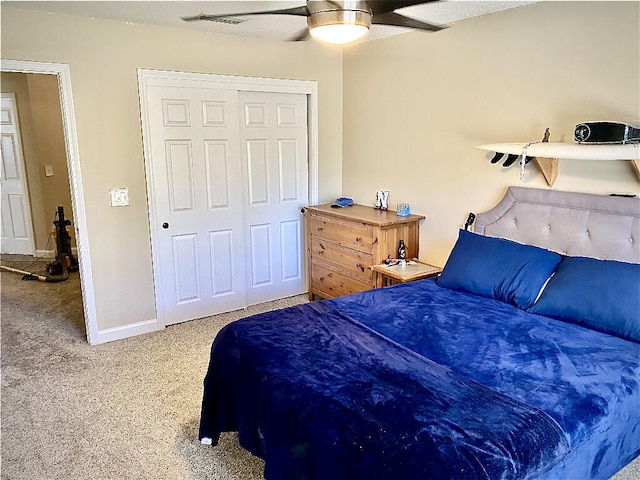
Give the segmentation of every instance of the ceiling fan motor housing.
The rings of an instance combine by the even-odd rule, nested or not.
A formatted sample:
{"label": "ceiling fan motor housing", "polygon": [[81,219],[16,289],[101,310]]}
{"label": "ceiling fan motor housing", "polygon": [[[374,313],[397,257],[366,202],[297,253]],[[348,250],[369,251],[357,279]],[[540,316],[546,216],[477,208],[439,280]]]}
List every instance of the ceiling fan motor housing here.
{"label": "ceiling fan motor housing", "polygon": [[372,17],[371,11],[368,7],[366,1],[347,1],[339,2],[319,0],[312,0],[307,2],[307,8],[309,12],[307,19],[308,26],[312,29],[318,27],[328,25],[343,24],[360,25],[370,29]]}

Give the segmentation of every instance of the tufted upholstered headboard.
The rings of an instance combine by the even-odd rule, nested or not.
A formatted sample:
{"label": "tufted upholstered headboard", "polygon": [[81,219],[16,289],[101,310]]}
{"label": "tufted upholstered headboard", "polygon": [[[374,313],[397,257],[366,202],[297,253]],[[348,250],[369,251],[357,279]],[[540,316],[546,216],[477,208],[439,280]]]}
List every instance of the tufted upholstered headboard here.
{"label": "tufted upholstered headboard", "polygon": [[519,187],[509,187],[503,199],[492,209],[476,216],[475,232],[488,236],[506,238],[520,243],[538,246],[566,255],[618,260],[633,263],[640,263],[640,198],[634,198],[558,191]]}

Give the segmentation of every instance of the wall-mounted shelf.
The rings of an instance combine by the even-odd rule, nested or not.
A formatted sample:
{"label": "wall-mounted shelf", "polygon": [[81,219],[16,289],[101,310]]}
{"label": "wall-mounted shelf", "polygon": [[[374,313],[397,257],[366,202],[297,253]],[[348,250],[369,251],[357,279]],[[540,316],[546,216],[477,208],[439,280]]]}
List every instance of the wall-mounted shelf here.
{"label": "wall-mounted shelf", "polygon": [[640,145],[636,143],[626,144],[586,144],[550,142],[540,142],[538,143],[497,143],[481,145],[476,148],[488,151],[516,155],[522,155],[526,146],[526,153],[528,158],[533,157],[540,168],[548,184],[552,186],[557,177],[559,159],[592,160],[631,160],[636,175],[640,181]]}

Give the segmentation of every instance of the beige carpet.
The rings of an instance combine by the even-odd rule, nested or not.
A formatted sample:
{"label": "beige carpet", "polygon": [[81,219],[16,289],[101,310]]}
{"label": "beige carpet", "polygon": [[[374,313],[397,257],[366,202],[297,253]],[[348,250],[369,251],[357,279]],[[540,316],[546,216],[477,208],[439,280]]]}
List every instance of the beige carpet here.
{"label": "beige carpet", "polygon": [[[245,315],[308,301],[304,295],[171,327],[157,333],[92,347],[86,344],[78,275],[72,273],[68,281],[61,283],[22,281],[19,274],[1,272],[2,292],[2,392],[1,479],[93,479],[214,479],[245,480],[262,478],[263,462],[239,447],[236,434],[224,434],[219,447],[202,446],[197,439],[202,387],[211,341],[222,326]],[[37,265],[27,270],[42,272],[44,267]],[[5,259],[2,263],[20,266]]]}
{"label": "beige carpet", "polygon": [[[225,434],[217,448],[202,446],[197,439],[197,434],[202,387],[211,341],[222,326],[245,315],[307,301],[305,295],[174,326],[156,333],[93,347],[86,344],[78,275],[73,273],[68,281],[59,284],[25,281],[17,274],[2,272],[0,276],[2,307],[1,478],[9,480],[70,479],[173,479],[249,480],[262,478],[263,463],[239,447],[236,434]],[[640,479],[640,464],[639,460],[616,476],[615,480]],[[20,258],[3,256],[4,265]],[[33,267],[29,271],[43,271],[41,264]]]}

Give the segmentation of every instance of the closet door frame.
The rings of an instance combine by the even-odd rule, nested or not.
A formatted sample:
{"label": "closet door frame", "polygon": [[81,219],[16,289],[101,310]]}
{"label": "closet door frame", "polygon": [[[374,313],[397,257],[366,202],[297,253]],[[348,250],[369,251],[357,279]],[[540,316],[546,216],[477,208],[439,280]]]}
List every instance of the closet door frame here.
{"label": "closet door frame", "polygon": [[[157,215],[157,203],[154,197],[154,176],[151,159],[151,151],[149,141],[150,135],[147,102],[148,90],[154,87],[181,87],[190,86],[223,90],[303,94],[307,96],[308,136],[308,192],[310,205],[318,203],[318,87],[316,81],[309,81],[233,76],[224,75],[138,69],[139,96],[143,134],[143,144],[147,189],[153,265],[159,265],[161,258],[156,258],[157,250],[152,247],[160,235],[159,226],[156,221]],[[161,329],[165,326],[162,303],[156,295],[156,311],[158,323],[157,327]],[[156,292],[163,292],[160,277],[154,268],[154,288]]]}

